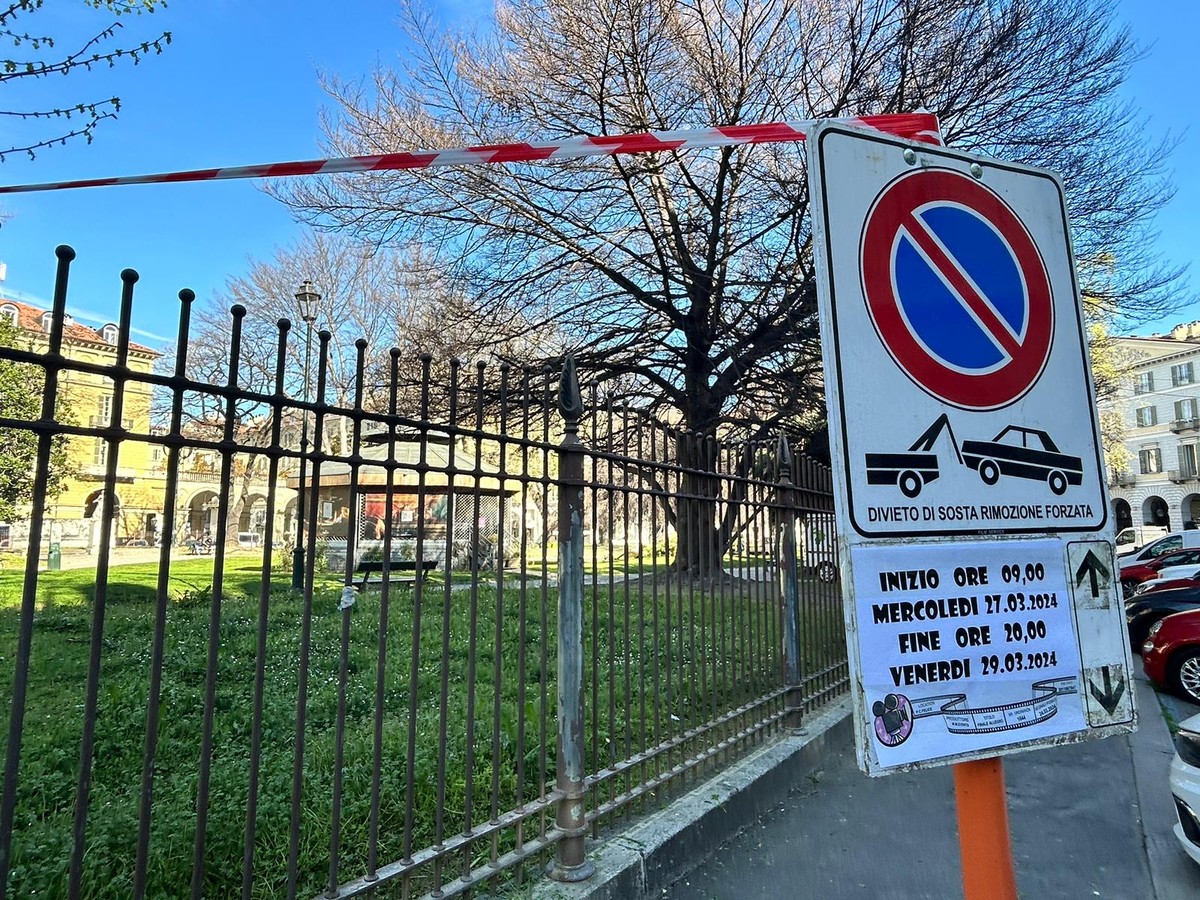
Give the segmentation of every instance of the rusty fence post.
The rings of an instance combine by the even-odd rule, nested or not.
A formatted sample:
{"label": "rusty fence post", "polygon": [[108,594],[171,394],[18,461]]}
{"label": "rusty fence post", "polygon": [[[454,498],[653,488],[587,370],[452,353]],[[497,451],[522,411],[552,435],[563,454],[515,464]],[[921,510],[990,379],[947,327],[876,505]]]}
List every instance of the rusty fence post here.
{"label": "rusty fence post", "polygon": [[585,801],[585,760],[583,672],[583,589],[584,459],[578,432],[583,406],[573,357],[567,356],[560,384],[560,409],[564,422],[564,434],[558,454],[558,624],[557,647],[557,787],[561,794],[556,811],[556,825],[564,836],[557,845],[555,857],[547,866],[547,876],[561,882],[580,882],[594,874],[595,866],[585,858],[584,842],[588,828]]}
{"label": "rusty fence post", "polygon": [[783,622],[782,635],[783,639],[782,656],[785,691],[784,704],[784,727],[789,730],[799,730],[802,724],[803,704],[800,670],[800,645],[799,582],[796,548],[795,492],[791,477],[792,458],[786,436],[781,435],[778,444],[779,490],[778,568]]}

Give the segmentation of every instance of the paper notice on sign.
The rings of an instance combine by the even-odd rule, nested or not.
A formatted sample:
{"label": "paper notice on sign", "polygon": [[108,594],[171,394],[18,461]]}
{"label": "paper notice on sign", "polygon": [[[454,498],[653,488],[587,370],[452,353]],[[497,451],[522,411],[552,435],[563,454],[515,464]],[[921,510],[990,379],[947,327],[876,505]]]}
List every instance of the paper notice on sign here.
{"label": "paper notice on sign", "polygon": [[1037,539],[928,545],[860,546],[852,550],[856,604],[855,611],[864,721],[870,732],[871,769],[884,769],[1068,734],[1086,728],[1079,683],[1080,662],[1061,541]]}

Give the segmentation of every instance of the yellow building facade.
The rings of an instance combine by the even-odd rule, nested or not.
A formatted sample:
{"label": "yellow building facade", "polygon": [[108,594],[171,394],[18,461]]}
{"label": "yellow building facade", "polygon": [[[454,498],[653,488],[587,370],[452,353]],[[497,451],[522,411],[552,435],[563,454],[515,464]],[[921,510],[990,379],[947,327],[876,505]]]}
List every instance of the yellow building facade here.
{"label": "yellow building facade", "polygon": [[[69,439],[67,453],[74,476],[67,481],[65,490],[51,501],[46,510],[46,538],[68,548],[93,550],[100,535],[99,523],[103,507],[103,489],[110,444],[103,438],[75,436]],[[117,463],[114,517],[114,543],[141,541],[152,544],[162,527],[161,516],[165,487],[164,453],[160,446],[132,440],[122,443]],[[75,425],[103,428],[114,424],[115,384],[111,378],[89,372],[62,370],[57,390]],[[118,326],[112,322],[97,329],[78,323],[68,316],[63,328],[62,355],[69,360],[109,368],[117,363]],[[52,312],[0,296],[0,317],[16,326],[22,347],[35,353],[48,351],[52,320]],[[133,433],[149,434],[151,425],[152,386],[130,379],[124,389],[120,424]],[[150,373],[160,354],[151,348],[130,341],[126,365],[135,373]],[[0,543],[8,543],[11,550],[25,545],[25,523],[17,521],[0,530]]]}

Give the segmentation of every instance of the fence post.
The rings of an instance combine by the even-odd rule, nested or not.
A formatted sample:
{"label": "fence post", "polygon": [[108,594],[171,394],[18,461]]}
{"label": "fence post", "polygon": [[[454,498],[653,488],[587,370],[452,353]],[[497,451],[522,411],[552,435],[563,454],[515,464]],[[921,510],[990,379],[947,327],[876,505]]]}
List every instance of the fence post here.
{"label": "fence post", "polygon": [[583,468],[583,447],[577,434],[583,406],[573,357],[567,356],[561,377],[559,403],[564,422],[564,434],[558,454],[558,618],[557,653],[557,787],[561,794],[556,811],[556,825],[564,836],[557,845],[555,857],[546,867],[550,879],[562,882],[580,882],[594,874],[595,866],[585,858],[584,842],[587,830],[585,795],[583,660],[583,528],[584,521]]}
{"label": "fence post", "polygon": [[783,726],[789,730],[799,730],[802,724],[803,702],[800,671],[799,605],[799,578],[796,551],[796,539],[795,494],[791,477],[792,458],[786,436],[781,435],[778,446],[780,527],[778,531],[778,555],[783,624],[783,642],[782,653],[785,690]]}

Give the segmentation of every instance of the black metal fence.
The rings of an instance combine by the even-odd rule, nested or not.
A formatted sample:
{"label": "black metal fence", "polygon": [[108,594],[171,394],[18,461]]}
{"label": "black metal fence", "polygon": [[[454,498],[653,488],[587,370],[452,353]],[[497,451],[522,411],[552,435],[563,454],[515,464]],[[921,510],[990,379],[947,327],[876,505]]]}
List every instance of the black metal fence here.
{"label": "black metal fence", "polygon": [[[184,291],[174,371],[139,374],[126,365],[134,273],[125,273],[115,363],[97,365],[62,353],[69,250],[61,247],[48,350],[0,349],[0,359],[25,366],[45,384],[39,420],[0,419],[0,428],[33,431],[38,442],[24,572],[0,577],[0,620],[9,722],[0,815],[0,896],[139,897],[454,896],[541,876],[575,881],[591,875],[584,838],[612,831],[845,691],[848,685],[828,471],[777,441],[731,445],[662,425],[580,388],[571,363],[561,374],[450,364],[445,384],[432,377],[433,361],[390,358],[390,371],[371,383],[365,342],[359,342],[352,402],[329,402],[326,380],[331,333],[320,332],[315,400],[289,396],[289,323],[279,322],[270,389],[254,391],[243,384],[242,308],[233,308],[225,382],[194,381],[187,368],[191,295]],[[52,448],[63,437],[106,444],[99,540],[89,575],[42,571]],[[121,566],[113,531],[122,462],[139,443],[164,449],[157,566]],[[56,418],[56,387],[70,372],[111,386],[110,421],[85,427]],[[187,460],[198,452],[214,463],[211,555],[181,556],[197,546],[182,505],[188,495]],[[162,399],[166,425],[138,427],[122,410],[131,385],[149,385]],[[246,503],[259,504],[257,538],[242,539]],[[188,418],[201,395],[222,414]],[[305,564],[293,590],[292,560]]]}

